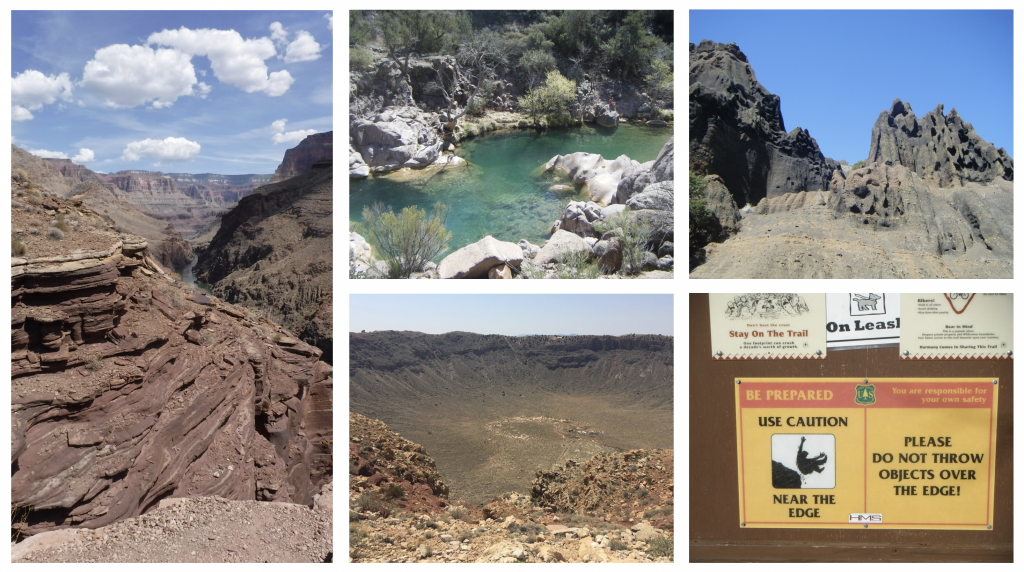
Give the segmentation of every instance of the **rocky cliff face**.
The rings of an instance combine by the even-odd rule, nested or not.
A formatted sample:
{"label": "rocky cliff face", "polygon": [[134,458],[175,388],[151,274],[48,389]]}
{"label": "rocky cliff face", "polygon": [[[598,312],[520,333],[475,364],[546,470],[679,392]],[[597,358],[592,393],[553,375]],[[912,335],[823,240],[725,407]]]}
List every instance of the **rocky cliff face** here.
{"label": "rocky cliff face", "polygon": [[941,104],[918,120],[909,104],[896,98],[888,111],[881,112],[871,131],[871,144],[867,163],[887,163],[906,166],[923,179],[936,183],[941,187],[962,186],[966,181],[989,182],[998,178],[1013,181],[1013,161],[1002,147],[998,149],[978,135],[971,124],[964,121],[953,108],[947,117]]}
{"label": "rocky cliff face", "polygon": [[276,322],[286,324],[305,341],[322,349],[330,363],[332,350],[332,303],[333,168],[331,162],[319,162],[308,172],[282,182],[265,186],[241,200],[237,206],[223,216],[220,227],[194,269],[194,273],[202,282],[214,285],[214,292],[228,301],[242,305]]}
{"label": "rocky cliff face", "polygon": [[826,190],[838,163],[823,156],[816,142],[805,129],[798,128],[786,133],[781,111],[779,97],[772,94],[758,82],[746,57],[735,44],[719,44],[705,40],[697,46],[690,44],[689,98],[690,102],[690,170],[698,174],[715,174],[720,176],[738,205],[757,204],[761,198],[796,192]]}
{"label": "rocky cliff face", "polygon": [[333,161],[333,132],[313,134],[307,137],[295,147],[286,151],[282,162],[275,172],[271,180],[272,183],[277,183],[310,171],[315,163],[322,161]]}
{"label": "rocky cliff face", "polygon": [[[12,505],[27,512],[24,522],[13,524],[24,536],[65,527],[95,528],[145,513],[165,498],[217,495],[223,498],[311,503],[313,494],[332,478],[332,380],[319,350],[296,339],[291,332],[214,297],[201,294],[167,276],[153,258],[143,237],[117,232],[91,208],[55,198],[52,204],[32,213],[16,211],[12,218],[12,234],[24,247],[12,260],[12,344],[11,367],[12,439]],[[47,227],[59,214],[68,228],[59,241],[30,231]]]}

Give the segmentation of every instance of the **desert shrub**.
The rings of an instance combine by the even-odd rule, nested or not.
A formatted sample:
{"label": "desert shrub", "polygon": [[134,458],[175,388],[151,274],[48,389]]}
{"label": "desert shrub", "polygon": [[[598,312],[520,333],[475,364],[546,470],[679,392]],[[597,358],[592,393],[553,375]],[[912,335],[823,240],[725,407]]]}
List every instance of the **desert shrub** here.
{"label": "desert shrub", "polygon": [[388,506],[384,503],[376,491],[365,491],[355,500],[355,505],[358,511],[363,512],[373,512],[378,513],[383,517],[389,516],[390,512]]}
{"label": "desert shrub", "polygon": [[16,168],[12,170],[12,180],[20,182],[28,180],[28,176],[25,170],[20,168]]}
{"label": "desert shrub", "polygon": [[76,222],[80,221],[80,215],[76,212],[72,212],[68,217],[71,221]]}
{"label": "desert shrub", "polygon": [[55,227],[51,227],[48,234],[49,238],[56,240],[62,240],[64,237],[64,232],[59,229]]}
{"label": "desert shrub", "polygon": [[662,110],[660,113],[660,118],[666,122],[670,122],[674,120],[674,112],[671,110]]}
{"label": "desert shrub", "polygon": [[27,251],[25,246],[18,237],[12,235],[12,256],[22,256]]}
{"label": "desert shrub", "polygon": [[361,71],[373,69],[373,57],[371,53],[365,49],[361,48],[350,48],[350,71]]}
{"label": "desert shrub", "polygon": [[611,551],[626,550],[628,549],[628,546],[619,539],[614,539],[610,541],[609,548]]}
{"label": "desert shrub", "polygon": [[17,210],[23,208],[24,205],[17,201],[12,201],[11,205],[12,209]]}
{"label": "desert shrub", "polygon": [[64,232],[68,232],[69,228],[65,220],[65,215],[61,213],[58,213],[54,222],[54,226]]}
{"label": "desert shrub", "polygon": [[619,213],[616,226],[622,229],[620,238],[622,242],[622,273],[629,275],[638,274],[641,270],[646,257],[646,251],[651,239],[652,229],[650,223],[646,220],[632,215],[628,208]]}
{"label": "desert shrub", "polygon": [[637,497],[639,498],[643,498],[647,497],[649,493],[648,489],[644,488],[642,488],[637,490]]}
{"label": "desert shrub", "polygon": [[23,197],[25,196],[25,192],[23,190],[19,190],[14,194],[18,197]]}
{"label": "desert shrub", "polygon": [[367,536],[365,527],[355,523],[350,523],[350,545],[353,546],[360,544],[365,540]]}
{"label": "desert shrub", "polygon": [[414,272],[420,271],[426,263],[447,250],[452,234],[444,229],[451,206],[436,203],[432,214],[428,217],[425,211],[414,206],[406,207],[401,214],[395,215],[391,208],[376,202],[372,207],[364,207],[363,216],[373,245],[384,258],[388,267],[388,277],[393,278],[407,278]]}
{"label": "desert shrub", "polygon": [[477,125],[472,123],[468,123],[464,126],[465,136],[468,137],[476,137],[479,133],[479,129]]}
{"label": "desert shrub", "polygon": [[674,554],[674,546],[673,537],[669,536],[659,536],[659,537],[652,539],[649,543],[648,555],[653,558],[666,557],[672,558]]}
{"label": "desert shrub", "polygon": [[454,506],[450,508],[448,513],[451,517],[464,522],[470,522],[471,518],[469,510],[463,506]]}
{"label": "desert shrub", "polygon": [[598,273],[597,261],[590,262],[590,256],[591,254],[589,250],[580,249],[566,251],[561,255],[561,259],[556,265],[557,277],[564,279],[592,279],[597,277]]}
{"label": "desert shrub", "polygon": [[39,233],[39,229],[37,227],[33,226],[34,227],[30,227],[28,231],[30,235],[36,235]]}
{"label": "desert shrub", "polygon": [[856,170],[864,167],[865,166],[865,162],[864,160],[860,160],[853,164],[852,169],[852,170]]}
{"label": "desert shrub", "polygon": [[404,488],[399,485],[395,484],[391,484],[385,491],[384,496],[387,499],[402,498],[405,494]]}
{"label": "desert shrub", "polygon": [[[526,113],[532,116],[536,122],[538,117],[549,113],[556,116],[565,115],[568,105],[576,100],[576,82],[568,79],[555,70],[549,72],[543,86],[536,87],[523,96],[519,98],[518,102],[521,109]],[[547,120],[542,123],[551,123]]]}
{"label": "desert shrub", "polygon": [[85,357],[84,360],[86,369],[93,371],[99,371],[102,367],[102,356],[98,354],[92,354]]}

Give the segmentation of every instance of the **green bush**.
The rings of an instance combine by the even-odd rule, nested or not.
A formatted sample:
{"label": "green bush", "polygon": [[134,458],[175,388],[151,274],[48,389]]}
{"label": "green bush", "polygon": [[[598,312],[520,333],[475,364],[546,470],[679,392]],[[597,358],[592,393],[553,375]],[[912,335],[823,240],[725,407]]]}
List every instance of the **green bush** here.
{"label": "green bush", "polygon": [[57,228],[64,232],[68,232],[69,228],[65,220],[65,215],[59,212],[56,216],[56,228]]}
{"label": "green bush", "polygon": [[716,238],[720,227],[717,220],[711,212],[707,209],[705,193],[707,182],[703,177],[690,173],[689,178],[689,225],[690,259],[694,260],[699,258],[697,254],[703,247]]}
{"label": "green bush", "polygon": [[362,48],[350,48],[350,71],[362,71],[372,69],[373,63],[373,58],[370,52]]}
{"label": "green bush", "polygon": [[576,82],[566,78],[557,71],[549,71],[544,85],[531,90],[525,95],[519,98],[519,105],[522,110],[536,119],[540,115],[551,113],[557,116],[565,115],[569,104],[576,100]]}
{"label": "green bush", "polygon": [[404,488],[399,485],[395,484],[391,484],[385,492],[383,496],[387,499],[402,498],[405,494]]}
{"label": "green bush", "polygon": [[556,265],[557,277],[563,279],[593,279],[597,277],[598,273],[598,269],[596,261],[590,262],[590,251],[582,249],[578,250],[574,249],[563,253],[560,260]]}
{"label": "green bush", "polygon": [[401,214],[396,215],[391,208],[376,202],[372,207],[363,207],[363,217],[369,233],[368,238],[388,267],[388,277],[393,278],[407,278],[414,272],[420,271],[426,263],[447,250],[452,234],[444,228],[451,207],[440,203],[435,204],[432,214],[428,217],[425,211],[414,206],[406,207]]}
{"label": "green bush", "polygon": [[852,170],[856,170],[864,167],[865,166],[865,162],[864,160],[860,160],[853,164],[852,169]]}

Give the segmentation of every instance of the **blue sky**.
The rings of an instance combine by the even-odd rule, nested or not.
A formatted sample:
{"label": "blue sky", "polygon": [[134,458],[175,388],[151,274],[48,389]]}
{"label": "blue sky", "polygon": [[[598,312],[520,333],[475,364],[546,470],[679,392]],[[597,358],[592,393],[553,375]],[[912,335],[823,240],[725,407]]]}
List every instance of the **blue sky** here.
{"label": "blue sky", "polygon": [[367,295],[352,294],[350,298],[350,331],[406,330],[432,334],[461,331],[483,334],[519,335],[534,334],[571,334],[604,335],[647,334],[672,335],[673,311],[671,295],[622,294],[618,295],[556,294],[511,294],[452,295],[434,294],[415,295],[395,294]]}
{"label": "blue sky", "polygon": [[44,12],[12,11],[12,143],[41,156],[66,157],[101,173],[132,169],[196,173],[273,174],[287,149],[295,146],[307,134],[333,130],[333,39],[331,11],[280,12],[232,11],[161,12],[149,11]]}
{"label": "blue sky", "polygon": [[895,97],[909,103],[919,118],[943,102],[946,116],[954,107],[965,121],[972,123],[979,136],[1013,155],[1013,32],[1012,11],[793,11],[711,11],[693,10],[689,12],[689,42],[697,44],[704,38],[720,43],[736,43],[745,54],[760,84],[779,97],[787,131],[799,126],[809,130],[825,156],[852,163],[867,158],[871,128],[881,111],[888,111]]}

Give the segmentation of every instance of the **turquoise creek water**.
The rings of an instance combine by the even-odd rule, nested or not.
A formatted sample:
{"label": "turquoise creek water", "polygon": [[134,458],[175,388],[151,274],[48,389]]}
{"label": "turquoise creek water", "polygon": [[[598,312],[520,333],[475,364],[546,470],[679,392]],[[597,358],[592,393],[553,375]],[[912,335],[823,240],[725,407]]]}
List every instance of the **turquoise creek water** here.
{"label": "turquoise creek water", "polygon": [[[430,213],[437,201],[451,206],[446,228],[453,234],[449,248],[441,257],[488,235],[504,241],[516,242],[524,238],[537,245],[548,238],[551,224],[560,218],[568,200],[587,200],[585,190],[573,186],[566,176],[542,172],[543,165],[553,157],[581,151],[601,154],[608,162],[623,154],[641,163],[653,160],[672,134],[672,128],[622,125],[614,130],[595,129],[590,127],[537,132],[532,130],[504,132],[479,136],[462,143],[455,153],[468,161],[469,165],[441,171],[421,171],[407,170],[350,182],[350,222],[363,223],[362,207],[381,202],[399,212],[407,206],[414,205]],[[569,185],[570,191],[549,190],[555,185]],[[352,225],[354,230],[366,236],[365,229],[360,225]]]}

